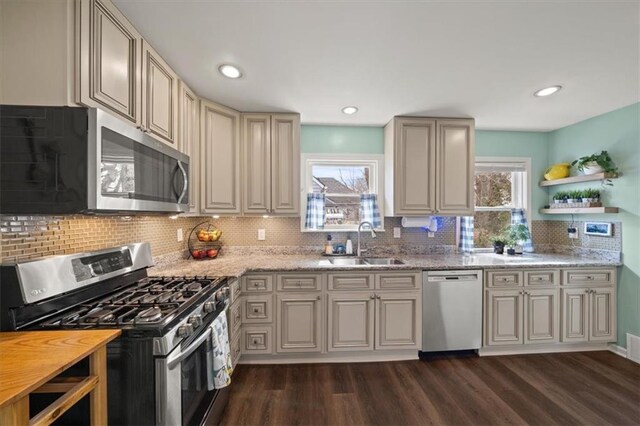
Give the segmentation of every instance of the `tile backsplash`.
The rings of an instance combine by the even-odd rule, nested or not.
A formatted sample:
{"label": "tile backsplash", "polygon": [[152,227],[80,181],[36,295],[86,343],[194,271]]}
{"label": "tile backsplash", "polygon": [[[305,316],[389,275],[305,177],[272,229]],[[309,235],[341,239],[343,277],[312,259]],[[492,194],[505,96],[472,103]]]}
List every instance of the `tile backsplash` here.
{"label": "tile backsplash", "polygon": [[[181,217],[174,219],[163,216],[75,216],[4,216],[0,217],[1,245],[0,257],[3,262],[19,261],[46,256],[96,250],[133,242],[147,241],[151,243],[154,257],[185,250],[190,230],[200,222],[209,220],[223,232],[221,242],[227,247],[278,247],[289,248],[304,247],[308,250],[320,249],[326,240],[326,232],[300,232],[300,218],[276,218],[248,217],[211,219],[211,217]],[[401,227],[401,218],[384,218],[385,232],[380,232],[373,241],[367,232],[362,239],[373,254],[383,249],[388,249],[410,253],[450,252],[455,250],[455,218],[443,218],[441,229],[431,237],[422,228],[401,228],[401,239],[393,238],[393,227]],[[571,241],[567,236],[568,221],[532,221],[532,233],[537,251],[554,251],[571,249],[621,251],[622,244],[621,223],[613,222],[613,237],[606,237],[583,235],[583,222],[575,222],[579,238]],[[348,233],[356,246],[356,232],[331,232],[334,242],[341,243],[345,241]],[[266,238],[263,242],[257,239],[257,229],[265,229]],[[178,228],[183,229],[184,241],[178,243],[176,235]]]}

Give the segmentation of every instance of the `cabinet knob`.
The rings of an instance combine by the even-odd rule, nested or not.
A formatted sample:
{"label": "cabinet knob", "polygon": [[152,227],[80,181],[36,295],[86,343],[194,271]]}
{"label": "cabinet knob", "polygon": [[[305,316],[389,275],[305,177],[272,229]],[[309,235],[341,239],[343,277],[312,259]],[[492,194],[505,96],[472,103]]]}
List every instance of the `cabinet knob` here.
{"label": "cabinet knob", "polygon": [[371,299],[375,299],[375,295],[371,295],[370,298]]}
{"label": "cabinet knob", "polygon": [[321,300],[321,296],[319,294],[317,297],[317,300]]}
{"label": "cabinet knob", "polygon": [[254,313],[258,313],[259,311],[259,309],[258,308],[254,308],[253,311]]}

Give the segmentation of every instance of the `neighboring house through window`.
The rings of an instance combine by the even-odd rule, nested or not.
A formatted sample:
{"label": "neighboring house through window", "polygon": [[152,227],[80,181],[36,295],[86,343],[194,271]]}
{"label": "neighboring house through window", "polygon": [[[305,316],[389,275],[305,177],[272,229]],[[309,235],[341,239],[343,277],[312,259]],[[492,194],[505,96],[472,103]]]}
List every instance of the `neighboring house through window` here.
{"label": "neighboring house through window", "polygon": [[[302,211],[306,211],[306,193],[325,193],[325,221],[323,231],[340,230],[338,231],[356,230],[361,220],[360,215],[360,194],[377,194],[378,204],[382,210],[383,200],[383,176],[382,169],[383,155],[327,154],[302,154],[302,173],[301,180],[303,184]],[[303,224],[302,231],[307,231]]]}
{"label": "neighboring house through window", "polygon": [[523,208],[531,224],[530,201],[530,176],[531,162],[530,158],[482,157],[477,157],[475,165],[475,203],[474,226],[474,249],[487,249],[492,247],[491,237],[501,234],[505,227],[509,226],[511,222],[511,210],[515,208]]}

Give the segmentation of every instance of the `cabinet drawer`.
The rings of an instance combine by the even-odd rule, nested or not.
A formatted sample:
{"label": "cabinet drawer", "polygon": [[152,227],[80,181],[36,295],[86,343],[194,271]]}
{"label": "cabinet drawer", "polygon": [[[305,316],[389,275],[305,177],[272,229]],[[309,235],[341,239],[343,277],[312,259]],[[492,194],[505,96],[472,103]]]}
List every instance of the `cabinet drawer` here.
{"label": "cabinet drawer", "polygon": [[232,339],[236,336],[240,329],[242,322],[242,304],[239,300],[237,303],[232,304],[229,310],[229,326],[228,324],[229,329],[230,339]]}
{"label": "cabinet drawer", "polygon": [[343,273],[332,273],[328,274],[328,290],[345,290],[349,291],[356,290],[368,290],[374,288],[374,275],[369,273],[354,273],[347,272]]}
{"label": "cabinet drawer", "polygon": [[559,276],[560,278],[559,270],[533,270],[529,271],[524,271],[524,286],[550,286],[559,285]]}
{"label": "cabinet drawer", "polygon": [[411,271],[409,272],[380,273],[376,275],[376,289],[416,289],[420,288],[422,280],[422,272]]}
{"label": "cabinet drawer", "polygon": [[262,275],[254,275],[244,276],[242,282],[242,287],[241,291],[245,293],[260,293],[271,292],[273,289],[273,276],[269,274]]}
{"label": "cabinet drawer", "polygon": [[563,270],[563,284],[568,285],[616,285],[616,270],[612,268],[610,269],[591,269],[583,268],[581,269],[571,269]]}
{"label": "cabinet drawer", "polygon": [[261,326],[259,327],[245,327],[242,332],[241,353],[246,354],[272,354],[272,341],[273,331],[271,326]]}
{"label": "cabinet drawer", "polygon": [[254,296],[245,298],[242,302],[242,316],[241,323],[269,323],[273,321],[272,300],[272,296]]}
{"label": "cabinet drawer", "polygon": [[239,298],[241,294],[242,290],[241,289],[241,283],[240,279],[236,279],[231,282],[229,286],[230,290],[230,304],[232,304],[236,302]]}
{"label": "cabinet drawer", "polygon": [[322,290],[322,274],[278,274],[276,277],[278,291],[279,290],[308,291],[318,291]]}
{"label": "cabinet drawer", "polygon": [[488,287],[515,287],[523,285],[523,271],[505,270],[496,270],[492,271],[486,271],[486,282]]}
{"label": "cabinet drawer", "polygon": [[230,345],[232,364],[233,368],[235,368],[240,358],[241,354],[241,335],[237,335],[234,340],[232,340]]}

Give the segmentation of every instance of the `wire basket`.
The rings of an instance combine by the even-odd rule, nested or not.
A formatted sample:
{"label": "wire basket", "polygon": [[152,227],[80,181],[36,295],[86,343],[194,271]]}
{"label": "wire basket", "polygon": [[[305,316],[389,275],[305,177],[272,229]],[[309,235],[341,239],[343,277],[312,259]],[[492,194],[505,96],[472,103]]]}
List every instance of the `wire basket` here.
{"label": "wire basket", "polygon": [[210,222],[206,221],[200,223],[193,228],[189,234],[188,243],[189,255],[195,260],[206,260],[215,259],[219,254],[222,248],[222,244],[219,240],[222,235],[222,231],[217,228]]}

